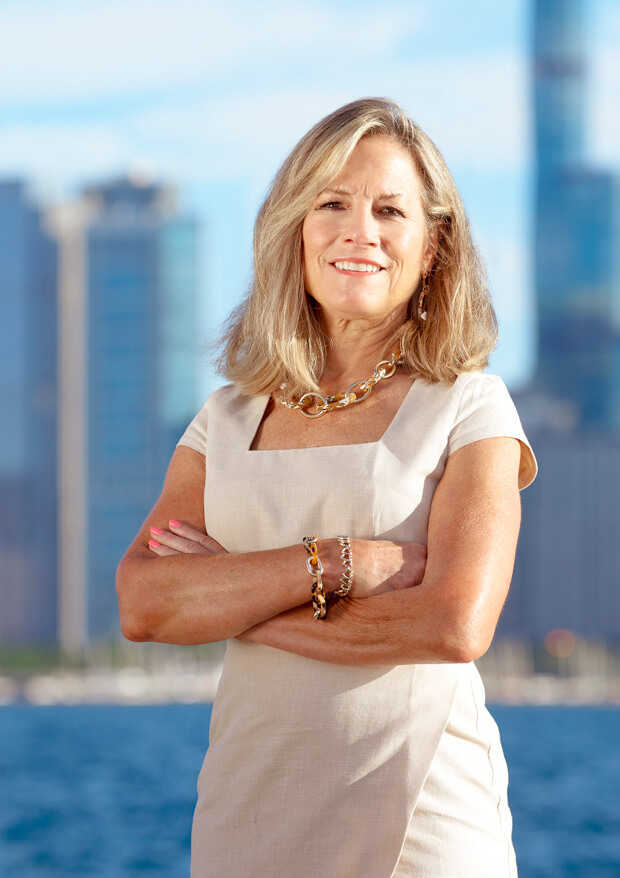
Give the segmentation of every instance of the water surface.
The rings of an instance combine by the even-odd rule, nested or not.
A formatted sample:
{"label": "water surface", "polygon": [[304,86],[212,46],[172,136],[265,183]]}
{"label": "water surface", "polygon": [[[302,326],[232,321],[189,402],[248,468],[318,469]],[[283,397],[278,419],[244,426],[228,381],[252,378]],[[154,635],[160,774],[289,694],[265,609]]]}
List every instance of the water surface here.
{"label": "water surface", "polygon": [[[0,874],[5,878],[45,878],[49,876],[99,876],[109,878],[129,878],[147,873],[168,878],[186,878],[189,874],[189,839],[197,779],[208,740],[209,705],[37,707],[23,705],[0,708],[0,778]],[[510,774],[510,797],[520,878],[620,878],[620,710],[599,708],[490,707],[501,728]]]}

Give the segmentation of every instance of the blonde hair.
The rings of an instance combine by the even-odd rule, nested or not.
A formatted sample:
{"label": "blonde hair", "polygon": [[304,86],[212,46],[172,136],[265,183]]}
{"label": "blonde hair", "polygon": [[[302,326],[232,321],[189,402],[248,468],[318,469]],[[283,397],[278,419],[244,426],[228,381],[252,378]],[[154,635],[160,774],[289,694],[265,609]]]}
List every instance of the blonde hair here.
{"label": "blonde hair", "polygon": [[318,307],[304,289],[301,227],[318,194],[340,173],[360,139],[371,135],[388,135],[407,149],[422,181],[421,201],[429,237],[438,244],[430,275],[425,307],[428,315],[426,322],[417,318],[417,299],[420,289],[412,292],[408,320],[398,332],[405,360],[411,372],[432,382],[453,382],[460,373],[484,368],[497,341],[497,323],[487,288],[484,270],[471,236],[468,222],[457,187],[437,147],[397,104],[385,98],[366,98],[345,105],[320,121],[298,142],[277,173],[257,217],[254,232],[254,275],[246,300],[232,313],[221,340],[220,371],[246,394],[272,393],[286,381],[288,394],[296,395],[311,389],[317,390],[329,342],[319,324]]}

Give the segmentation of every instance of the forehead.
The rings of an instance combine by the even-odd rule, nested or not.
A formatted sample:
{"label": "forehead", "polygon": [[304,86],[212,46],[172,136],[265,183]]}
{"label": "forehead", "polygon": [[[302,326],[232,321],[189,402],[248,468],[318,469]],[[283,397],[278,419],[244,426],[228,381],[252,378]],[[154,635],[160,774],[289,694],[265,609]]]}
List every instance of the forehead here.
{"label": "forehead", "polygon": [[335,177],[328,188],[336,188],[349,191],[353,194],[361,188],[366,191],[398,194],[404,197],[417,197],[420,193],[421,181],[413,160],[403,145],[387,135],[376,135],[362,138],[356,146],[340,174]]}

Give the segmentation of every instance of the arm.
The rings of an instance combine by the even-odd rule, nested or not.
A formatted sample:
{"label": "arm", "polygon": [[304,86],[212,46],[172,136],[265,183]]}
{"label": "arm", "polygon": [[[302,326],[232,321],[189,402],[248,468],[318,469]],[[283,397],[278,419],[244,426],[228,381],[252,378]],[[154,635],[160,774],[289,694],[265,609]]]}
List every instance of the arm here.
{"label": "arm", "polygon": [[[228,555],[217,542],[204,535],[200,545],[188,547],[180,555],[174,552],[174,535],[162,536],[172,548],[149,549],[150,527],[167,529],[171,518],[181,519],[205,535],[203,503],[205,468],[205,457],[189,447],[179,446],[174,453],[166,477],[162,494],[119,565],[116,579],[122,632],[130,640],[152,640],[184,644],[211,642],[233,636],[267,618],[309,601],[311,580],[306,571],[306,554],[302,545],[265,552]],[[337,559],[330,564],[337,570]]]}
{"label": "arm", "polygon": [[[468,662],[481,656],[489,648],[508,590],[513,568],[520,520],[518,477],[520,450],[517,439],[495,438],[478,441],[455,452],[448,460],[444,474],[435,491],[429,519],[427,564],[424,578],[418,587],[388,592],[362,600],[346,599],[333,608],[319,631],[309,623],[306,614],[296,609],[264,622],[239,637],[319,660],[350,665],[431,662]],[[356,553],[357,541],[353,542],[355,570],[365,563]]]}
{"label": "arm", "polygon": [[[173,455],[161,496],[119,565],[117,573],[117,586],[122,632],[129,640],[150,640],[181,644],[212,642],[235,636],[265,620],[302,605],[303,611],[314,624],[310,607],[311,580],[306,567],[306,553],[302,544],[269,551],[229,554],[214,540],[205,534],[203,503],[205,475],[205,458],[192,449],[180,445]],[[356,590],[359,597],[385,589],[405,587],[421,580],[420,552],[394,543],[372,543],[364,576],[357,577]],[[335,590],[341,573],[340,550],[336,539],[319,542],[326,590]],[[168,530],[170,519],[181,519],[184,524],[177,534]],[[149,547],[152,525],[161,531],[155,538],[159,546]],[[188,526],[195,535],[193,540],[182,537]],[[402,570],[402,556],[413,560]]]}

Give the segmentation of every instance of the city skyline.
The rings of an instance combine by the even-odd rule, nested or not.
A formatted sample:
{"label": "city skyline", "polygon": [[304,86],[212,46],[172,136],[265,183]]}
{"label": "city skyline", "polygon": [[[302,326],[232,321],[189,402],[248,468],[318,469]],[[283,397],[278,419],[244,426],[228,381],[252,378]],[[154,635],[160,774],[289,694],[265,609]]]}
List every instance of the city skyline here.
{"label": "city skyline", "polygon": [[[4,391],[10,426],[3,436],[2,489],[10,532],[18,518],[33,520],[26,503],[39,503],[41,524],[31,542],[47,549],[57,529],[42,519],[52,517],[56,475],[54,441],[43,441],[54,428],[40,419],[40,401],[46,399],[50,414],[55,390],[41,391],[55,379],[56,360],[52,348],[58,345],[59,551],[58,635],[62,648],[78,653],[89,641],[117,634],[116,600],[111,584],[118,559],[158,492],[171,451],[213,380],[206,368],[196,392],[196,352],[201,336],[213,330],[239,298],[249,277],[249,240],[262,166],[252,167],[246,178],[192,181],[189,175],[183,203],[143,160],[131,163],[128,176],[106,173],[44,203],[29,193],[23,180],[0,177],[4,327]],[[538,637],[557,621],[577,631],[619,633],[610,586],[617,564],[606,522],[617,520],[620,465],[617,430],[620,419],[616,328],[620,291],[614,241],[617,236],[620,168],[597,165],[588,141],[592,50],[582,27],[583,0],[538,0],[538,30],[529,29],[535,190],[518,190],[522,205],[529,201],[528,238],[521,243],[532,262],[530,289],[498,303],[501,318],[512,313],[499,355],[490,366],[511,384],[511,375],[495,364],[512,360],[512,390],[536,371],[536,381],[517,399],[527,432],[541,451],[542,473],[527,497],[513,592],[499,630]],[[521,172],[507,173],[514,154],[502,169],[462,164],[466,205],[476,180],[484,180],[479,207],[503,174],[507,186],[515,186]],[[59,243],[58,337],[51,340],[55,322],[50,313],[51,263],[40,244],[48,233]],[[513,210],[497,233],[507,249],[492,249],[497,268],[513,268],[518,245],[506,243],[519,211]],[[26,619],[30,592],[15,587],[15,571],[8,586],[20,597],[14,619]],[[214,285],[212,270],[206,295],[198,296],[201,269],[214,267],[227,281]],[[33,460],[47,475],[36,480],[38,494],[32,492],[23,460]],[[9,538],[3,556],[24,566],[29,554],[26,542],[16,554]],[[539,310],[541,359],[534,365],[533,312]],[[47,573],[35,580],[49,603],[52,587]],[[559,554],[566,563],[554,580],[550,560]],[[44,623],[48,632],[56,625],[55,605]],[[523,279],[524,262],[512,279],[513,291]],[[202,325],[194,319],[196,303],[202,297]],[[38,625],[45,616],[44,601],[36,601]],[[599,562],[593,567],[587,561],[593,545]],[[568,534],[572,555],[561,548]],[[589,570],[588,588],[584,588],[582,570]],[[498,280],[490,261],[492,288]]]}
{"label": "city skyline", "polygon": [[[240,1],[224,8],[201,2],[103,3],[4,2],[0,14],[6,49],[0,59],[0,176],[25,175],[44,199],[69,197],[87,182],[97,183],[126,170],[182,186],[186,206],[204,220],[203,250],[208,254],[200,324],[205,334],[221,322],[243,293],[249,279],[252,223],[261,196],[287,150],[312,123],[341,103],[364,94],[385,93],[400,101],[438,142],[459,185],[487,266],[500,321],[501,343],[491,364],[514,388],[533,373],[535,344],[531,254],[532,146],[529,51],[531,3],[514,0],[498,5],[482,0],[466,5],[444,2],[435,5],[387,3],[378,11],[371,3],[341,4],[337,11],[322,3],[296,4],[293,9],[269,2],[258,10]],[[589,3],[588,24],[589,103],[587,151],[593,164],[619,166],[617,114],[610,111],[620,89],[620,68],[614,53],[620,34],[620,11],[608,0]],[[206,364],[199,396],[211,387]]]}

